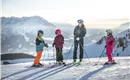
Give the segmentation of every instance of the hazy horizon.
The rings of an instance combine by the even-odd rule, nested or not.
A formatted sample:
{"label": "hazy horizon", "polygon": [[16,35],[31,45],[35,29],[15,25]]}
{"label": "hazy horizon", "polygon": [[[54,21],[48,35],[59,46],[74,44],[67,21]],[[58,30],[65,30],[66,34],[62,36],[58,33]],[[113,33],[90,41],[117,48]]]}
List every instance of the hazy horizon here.
{"label": "hazy horizon", "polygon": [[[122,19],[87,20],[87,22],[84,23],[86,25],[86,27],[88,27],[88,28],[114,28],[120,26],[122,24],[127,22],[130,22],[129,19],[123,19],[123,18]],[[67,22],[51,22],[52,23],[70,24],[74,26],[77,25],[77,23],[76,24],[73,24],[73,23],[67,23]],[[33,17],[33,16],[22,16],[22,17],[17,17],[17,16],[11,16],[11,17],[2,16],[2,17],[11,18],[11,17],[22,18],[22,17]],[[48,19],[45,19],[45,18],[40,16],[39,17],[43,18],[48,21]],[[34,16],[38,16],[38,15],[34,15]],[[50,21],[49,21],[50,22]]]}
{"label": "hazy horizon", "polygon": [[86,23],[89,20],[98,20],[109,19],[113,19],[128,18],[129,16],[128,10],[127,9],[129,6],[129,0],[94,0],[18,0],[2,0],[2,16],[10,17],[11,16],[21,17],[24,16],[29,16],[38,15],[47,19],[51,22],[69,22],[73,24],[75,24],[77,19],[81,19],[82,18]]}

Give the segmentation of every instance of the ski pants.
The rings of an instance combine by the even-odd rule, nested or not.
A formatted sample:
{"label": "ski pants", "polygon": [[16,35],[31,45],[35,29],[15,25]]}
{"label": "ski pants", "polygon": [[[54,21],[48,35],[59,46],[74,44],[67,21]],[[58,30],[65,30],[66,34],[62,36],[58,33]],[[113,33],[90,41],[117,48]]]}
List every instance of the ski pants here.
{"label": "ski pants", "polygon": [[80,50],[80,61],[82,61],[83,57],[83,52],[84,40],[85,39],[81,38],[80,39],[78,42],[75,38],[74,41],[74,47],[73,58],[75,62],[77,58],[77,52],[78,46],[79,44]]}
{"label": "ski pants", "polygon": [[40,63],[40,59],[42,55],[42,51],[40,49],[38,52],[37,50],[37,55],[34,60],[34,64],[39,64]]}
{"label": "ski pants", "polygon": [[106,53],[108,57],[108,61],[112,61],[110,62],[114,61],[112,59],[112,54],[113,48],[111,47],[107,47],[106,49]]}
{"label": "ski pants", "polygon": [[59,61],[57,62],[61,61],[62,62],[63,61],[62,48],[56,48],[56,61]]}

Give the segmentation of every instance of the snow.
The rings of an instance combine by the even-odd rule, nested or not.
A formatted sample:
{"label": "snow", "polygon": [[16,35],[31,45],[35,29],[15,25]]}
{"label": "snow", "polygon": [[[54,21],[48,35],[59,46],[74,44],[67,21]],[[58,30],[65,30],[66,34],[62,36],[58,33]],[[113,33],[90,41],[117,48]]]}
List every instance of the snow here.
{"label": "snow", "polygon": [[55,39],[53,38],[44,38],[45,40],[52,41]]}
{"label": "snow", "polygon": [[11,48],[9,49],[8,50],[8,51],[12,51],[14,49]]}
{"label": "snow", "polygon": [[21,33],[19,34],[23,35],[27,43],[29,41],[29,37],[26,36],[25,33]]}
{"label": "snow", "polygon": [[[107,60],[106,56],[105,58],[101,58],[101,59],[98,65],[93,65],[97,62],[98,58],[92,58],[90,59],[92,63],[89,63],[88,59],[84,59],[82,64],[79,66],[75,66],[71,64],[72,60],[68,60],[66,63],[71,65],[69,65],[64,67],[62,66],[58,66],[51,68],[46,68],[48,67],[42,68],[28,68],[25,66],[31,66],[32,64],[32,62],[21,63],[5,65],[1,65],[2,69],[1,68],[2,72],[1,79],[4,80],[37,80],[129,80],[130,76],[130,65],[129,60],[130,62],[130,57],[116,57],[114,58],[118,64],[114,65],[107,65],[103,66],[102,64]],[[43,61],[41,62],[45,64],[46,67],[49,63],[48,61]],[[55,61],[49,61],[52,63]]]}
{"label": "snow", "polygon": [[21,48],[22,44],[19,44],[19,48]]}

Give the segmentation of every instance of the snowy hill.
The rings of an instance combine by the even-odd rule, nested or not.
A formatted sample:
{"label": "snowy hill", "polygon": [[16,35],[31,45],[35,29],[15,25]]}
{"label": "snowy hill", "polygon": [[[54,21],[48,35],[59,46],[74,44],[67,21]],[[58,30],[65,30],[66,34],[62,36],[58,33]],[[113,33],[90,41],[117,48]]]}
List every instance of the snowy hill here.
{"label": "snowy hill", "polygon": [[26,53],[31,52],[35,52],[35,38],[37,34],[37,31],[40,29],[44,30],[46,36],[44,37],[51,37],[55,35],[48,34],[49,31],[54,32],[54,27],[46,20],[38,16],[33,16],[31,17],[24,17],[20,18],[14,17],[8,17],[10,18],[2,17],[1,20],[1,28],[2,30],[1,35],[2,41],[1,39],[2,45],[1,43],[2,47],[2,53],[9,53],[18,52],[20,53],[24,52]]}
{"label": "snowy hill", "polygon": [[[130,29],[128,29],[118,34],[114,35],[115,39],[116,39],[115,46],[113,51],[113,55],[116,56],[117,56],[117,54],[121,56],[130,56]],[[99,55],[100,52],[100,55],[103,50],[105,45],[105,39],[103,39],[102,44],[98,44],[94,43],[95,44],[86,45],[86,49],[85,47],[86,52],[88,52],[88,56],[89,54],[91,58],[91,54],[94,54],[96,58],[96,55]]]}
{"label": "snowy hill", "polygon": [[124,23],[119,26],[121,31],[122,31],[126,30],[130,28],[130,22],[125,22],[127,23]]}
{"label": "snowy hill", "polygon": [[[42,30],[44,31],[44,38],[47,43],[51,46],[53,39],[55,36],[55,30],[58,28],[56,27],[52,24],[43,18],[39,16],[33,16],[31,17],[20,17],[22,18],[14,17],[1,17],[1,26],[2,32],[1,30],[1,35],[2,41],[1,39],[2,45],[1,43],[2,47],[2,53],[25,53],[34,55],[35,53],[35,38],[37,34],[37,31],[41,29]],[[69,38],[71,35],[72,34],[68,34],[64,32],[62,32],[65,38]],[[69,25],[68,27],[70,27]],[[68,35],[65,35],[66,34]]]}
{"label": "snowy hill", "polygon": [[116,34],[120,33],[130,28],[130,22],[127,22],[123,23],[118,26],[114,28],[113,29],[113,33]]}
{"label": "snowy hill", "polygon": [[[51,66],[48,61],[46,61],[42,62],[46,65],[42,68],[30,68],[26,66],[31,66],[32,63],[31,62],[25,63],[21,63],[6,65],[1,65],[2,67],[1,71],[2,69],[1,79],[4,80],[129,80],[130,78],[130,73],[129,68],[130,70],[130,65],[129,60],[130,62],[130,57],[116,57],[115,59],[118,64],[114,65],[106,65],[104,66],[102,65],[106,60],[107,62],[107,58],[102,58],[99,63],[98,65],[93,65],[97,62],[98,58],[94,58],[90,59],[92,63],[88,62],[88,61],[86,58],[83,62],[82,65],[78,66],[75,66],[70,63],[73,61],[69,60],[67,62],[68,66],[58,66],[51,68],[48,67]],[[51,63],[53,63],[52,61]]]}
{"label": "snowy hill", "polygon": [[[25,27],[39,27],[40,26],[45,27],[46,25],[46,27],[51,26],[48,21],[43,18],[39,16],[34,16],[30,17],[24,17],[20,18],[16,17],[3,17],[1,18],[1,22],[2,24],[0,25],[7,27],[16,27],[25,25]],[[45,26],[43,26],[43,25],[44,25]]]}

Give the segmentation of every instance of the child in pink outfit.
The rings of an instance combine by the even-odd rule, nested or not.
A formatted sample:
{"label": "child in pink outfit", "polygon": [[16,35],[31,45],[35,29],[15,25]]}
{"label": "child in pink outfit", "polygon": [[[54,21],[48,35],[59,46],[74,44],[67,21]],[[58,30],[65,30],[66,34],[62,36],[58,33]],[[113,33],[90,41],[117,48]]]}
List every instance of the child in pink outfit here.
{"label": "child in pink outfit", "polygon": [[115,63],[113,59],[112,58],[112,53],[114,48],[114,44],[115,40],[112,34],[112,30],[108,29],[110,30],[106,30],[107,34],[106,43],[106,47],[105,45],[106,49],[106,53],[108,57],[108,62],[107,62],[104,64]]}

